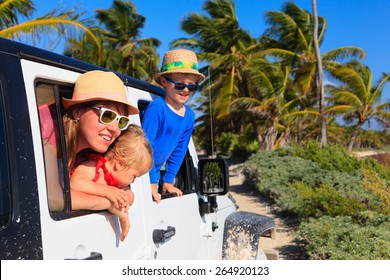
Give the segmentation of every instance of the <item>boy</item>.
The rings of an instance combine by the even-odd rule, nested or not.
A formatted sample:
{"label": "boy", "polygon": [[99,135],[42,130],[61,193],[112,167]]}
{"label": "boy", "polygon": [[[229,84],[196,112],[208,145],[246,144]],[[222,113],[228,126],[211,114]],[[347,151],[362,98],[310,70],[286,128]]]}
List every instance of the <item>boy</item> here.
{"label": "boy", "polygon": [[185,104],[198,88],[200,82],[206,77],[198,71],[198,61],[195,53],[191,51],[182,49],[168,51],[165,54],[160,72],[156,74],[154,78],[156,82],[164,87],[166,94],[164,98],[158,98],[150,103],[144,114],[142,122],[142,126],[145,131],[154,152],[153,157],[153,166],[149,173],[153,200],[154,199],[158,204],[161,200],[161,196],[158,192],[158,182],[160,178],[160,169],[165,163],[165,174],[163,178],[163,193],[171,193],[181,196],[183,192],[174,186],[173,182],[183,160],[193,131],[195,120],[195,113]]}

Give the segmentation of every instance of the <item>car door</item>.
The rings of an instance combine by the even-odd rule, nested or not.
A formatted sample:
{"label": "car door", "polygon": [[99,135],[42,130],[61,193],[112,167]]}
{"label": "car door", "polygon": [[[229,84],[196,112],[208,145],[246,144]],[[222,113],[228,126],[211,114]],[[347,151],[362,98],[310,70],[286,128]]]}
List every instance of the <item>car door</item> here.
{"label": "car door", "polygon": [[[143,186],[147,181],[145,175],[136,179],[132,186],[135,197],[135,201],[130,210],[131,229],[124,243],[119,240],[120,230],[117,217],[106,211],[95,212],[89,211],[74,211],[70,210],[68,173],[63,160],[64,146],[61,128],[61,124],[55,126],[60,139],[60,144],[57,151],[58,157],[54,160],[48,156],[48,151],[45,150],[45,143],[40,133],[44,120],[40,119],[43,115],[39,110],[41,105],[55,102],[57,110],[61,107],[60,102],[63,94],[71,94],[73,85],[79,73],[27,60],[21,60],[30,113],[31,125],[34,131],[33,140],[37,173],[42,239],[43,255],[45,259],[138,259],[149,258],[150,249],[147,242],[143,214],[143,206],[140,198]],[[62,207],[56,208],[50,204],[52,197],[56,197],[61,201],[62,194],[64,199]],[[54,185],[57,191],[53,191]]]}
{"label": "car door", "polygon": [[38,199],[33,150],[31,139],[31,127],[29,126],[27,105],[18,57],[10,54],[2,48],[7,46],[3,44],[0,49],[0,259],[4,260],[11,259],[43,259],[42,246],[38,205]]}
{"label": "car door", "polygon": [[[192,140],[191,140],[187,154],[182,164],[175,183],[184,193],[182,197],[175,197],[167,195],[158,204],[152,200],[151,192],[149,187],[144,201],[145,207],[145,214],[148,218],[147,228],[148,228],[148,237],[151,244],[152,254],[155,259],[205,259],[208,255],[207,237],[204,233],[203,228],[207,226],[206,222],[201,216],[199,210],[199,196],[196,189],[196,171],[195,162],[197,161],[196,152]],[[140,111],[141,118],[135,121],[141,124],[142,120],[142,113],[155,96],[151,94],[145,96],[145,93],[133,88],[128,88],[130,96],[138,100],[137,105]]]}

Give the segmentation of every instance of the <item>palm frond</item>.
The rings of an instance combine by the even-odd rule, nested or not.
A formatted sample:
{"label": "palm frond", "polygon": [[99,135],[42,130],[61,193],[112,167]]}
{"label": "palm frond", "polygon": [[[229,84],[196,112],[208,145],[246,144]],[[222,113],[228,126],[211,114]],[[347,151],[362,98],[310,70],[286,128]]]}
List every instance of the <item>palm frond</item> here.
{"label": "palm frond", "polygon": [[[84,14],[83,12],[78,13],[75,9],[61,9],[57,7],[41,17],[18,24],[10,26],[0,31],[0,36],[11,39],[18,39],[34,45],[40,44],[41,46],[44,42],[45,38],[52,47],[56,46],[53,42],[57,43],[63,39],[68,38],[75,38],[78,34],[83,33],[88,34],[93,42],[100,48],[99,41],[93,33],[88,27],[90,23],[89,19],[81,19]],[[46,36],[42,36],[43,33]]]}
{"label": "palm frond", "polygon": [[331,50],[322,54],[322,57],[323,61],[328,61],[343,60],[348,58],[359,59],[364,59],[365,57],[365,51],[362,49],[357,47],[349,46],[345,46],[347,47],[342,47]]}
{"label": "palm frond", "polygon": [[32,16],[35,11],[34,5],[31,0],[9,0],[5,1],[0,1],[0,30],[10,27],[19,23],[19,17],[21,16],[28,19]]}

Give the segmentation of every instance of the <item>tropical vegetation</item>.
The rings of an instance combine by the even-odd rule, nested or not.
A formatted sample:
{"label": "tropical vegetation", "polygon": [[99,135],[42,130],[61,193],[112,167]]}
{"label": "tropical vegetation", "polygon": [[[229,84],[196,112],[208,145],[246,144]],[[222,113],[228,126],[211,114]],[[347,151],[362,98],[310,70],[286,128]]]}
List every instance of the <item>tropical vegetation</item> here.
{"label": "tropical vegetation", "polygon": [[298,228],[298,242],[304,249],[305,254],[300,258],[319,259],[390,259],[390,244],[389,240],[390,218],[390,178],[389,171],[390,165],[384,165],[370,157],[359,159],[349,153],[345,146],[339,145],[329,145],[321,148],[318,142],[310,141],[304,146],[293,145],[292,147],[253,154],[245,164],[245,172],[253,181],[255,188],[261,193],[272,199],[275,211],[286,215],[294,220]]}
{"label": "tropical vegetation", "polygon": [[[381,100],[383,91],[389,80],[389,74],[383,74],[381,81],[373,81],[373,75],[368,66],[362,63],[365,53],[363,49],[353,46],[341,47],[322,53],[318,52],[326,34],[327,21],[324,17],[316,16],[316,1],[313,0],[313,13],[302,9],[291,1],[286,1],[279,11],[266,11],[265,20],[268,26],[257,39],[241,27],[236,15],[234,0],[206,0],[202,6],[204,14],[189,12],[180,24],[182,29],[189,37],[179,38],[170,43],[174,48],[181,47],[195,50],[203,66],[201,70],[207,77],[193,106],[199,113],[194,137],[199,146],[210,154],[227,152],[219,149],[221,141],[228,136],[240,138],[240,144],[251,145],[255,140],[259,150],[269,150],[301,143],[303,139],[316,139],[322,145],[336,143],[346,145],[350,150],[364,146],[380,148],[389,144],[385,133],[389,125],[388,102]],[[86,19],[85,13],[75,8],[62,11],[58,6],[45,16],[37,18],[32,17],[35,11],[33,0],[0,0],[0,36],[31,43],[43,44],[45,38],[53,46],[63,38],[67,40],[65,54],[146,81],[153,82],[153,75],[158,71],[159,57],[157,52],[160,42],[157,38],[142,38],[140,34],[145,23],[145,17],[138,13],[134,4],[130,1],[113,0],[111,8],[95,10],[94,17]],[[324,91],[320,79],[322,71],[334,83],[326,85]],[[368,127],[373,121],[381,127],[372,133],[366,133]]]}
{"label": "tropical vegetation", "polygon": [[[356,145],[356,141],[346,140],[352,137],[347,123],[336,121],[348,114],[345,103],[334,101],[331,91],[327,91],[322,103],[318,81],[318,70],[313,32],[314,19],[310,12],[303,10],[292,2],[286,2],[280,11],[270,11],[266,13],[266,20],[269,26],[259,38],[254,38],[240,26],[234,11],[234,2],[230,0],[205,1],[203,9],[208,15],[190,13],[182,22],[182,29],[189,34],[191,38],[179,38],[172,43],[172,47],[186,47],[198,52],[202,61],[207,63],[207,69],[208,79],[202,88],[202,95],[199,99],[198,108],[203,114],[198,120],[199,128],[196,132],[198,142],[205,150],[210,151],[210,138],[209,133],[212,124],[213,139],[218,143],[227,132],[247,136],[243,141],[248,144],[256,139],[261,150],[271,150],[296,143],[301,143],[302,139],[316,139],[321,143],[338,143]],[[344,68],[365,56],[365,51],[358,47],[341,47],[321,54],[323,69],[330,79],[335,75],[335,65]],[[327,24],[323,17],[319,17],[317,35],[319,46],[323,42]],[[381,116],[381,123],[386,126],[386,103],[376,107],[375,117]],[[362,125],[358,125],[353,133],[359,140]],[[380,85],[377,95],[379,99],[387,78]],[[345,80],[338,79],[337,87],[345,84]],[[351,121],[354,126],[357,119],[344,118]],[[369,118],[364,118],[361,123],[366,125]]]}
{"label": "tropical vegetation", "polygon": [[[156,48],[160,45],[160,41],[155,38],[141,38],[140,34],[145,22],[145,17],[137,13],[136,8],[132,2],[126,2],[114,0],[111,8],[107,9],[97,9],[95,12],[95,17],[98,24],[90,28],[91,32],[98,38],[99,45],[92,44],[90,37],[86,36],[70,39],[65,54],[112,70],[132,76],[132,77],[151,82],[154,74],[157,72],[159,59]],[[98,55],[98,49],[103,50],[102,55]]]}
{"label": "tropical vegetation", "polygon": [[[32,0],[0,0],[0,37],[4,37],[10,39],[22,41],[26,43],[36,45],[46,49],[54,49],[63,40],[82,34],[90,39],[92,44],[97,45],[97,39],[89,28],[91,23],[88,19],[84,17],[84,13],[75,8],[62,9],[58,6],[42,17],[34,18],[35,7]],[[97,52],[100,53],[100,47]]]}

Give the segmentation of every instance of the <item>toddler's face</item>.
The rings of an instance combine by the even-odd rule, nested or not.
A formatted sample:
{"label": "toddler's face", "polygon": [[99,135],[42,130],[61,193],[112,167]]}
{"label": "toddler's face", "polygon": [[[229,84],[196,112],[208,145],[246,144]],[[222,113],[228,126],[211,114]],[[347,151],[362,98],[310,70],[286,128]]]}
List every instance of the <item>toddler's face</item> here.
{"label": "toddler's face", "polygon": [[137,169],[132,168],[124,169],[115,172],[114,176],[117,182],[119,187],[122,187],[127,186],[133,183],[136,178],[141,176],[146,173],[150,170],[150,164],[148,164],[147,159],[142,166],[137,167]]}

